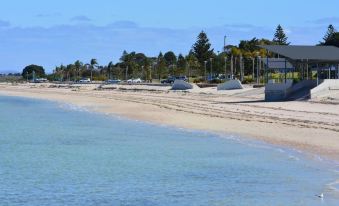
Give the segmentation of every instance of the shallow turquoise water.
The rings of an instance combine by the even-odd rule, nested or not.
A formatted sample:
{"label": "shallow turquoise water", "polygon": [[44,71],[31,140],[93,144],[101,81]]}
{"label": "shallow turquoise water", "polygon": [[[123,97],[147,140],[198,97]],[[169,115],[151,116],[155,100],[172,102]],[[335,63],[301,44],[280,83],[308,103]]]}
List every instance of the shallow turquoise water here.
{"label": "shallow turquoise water", "polygon": [[[80,111],[70,106],[56,103],[21,98],[0,96],[0,205],[127,205],[310,205],[339,205],[339,200],[329,193],[326,185],[338,178],[338,174],[334,173],[331,166],[323,162],[309,160],[301,155],[285,149],[284,150],[259,143],[242,141],[228,137],[222,139],[218,135],[154,126],[149,124]],[[325,191],[325,199],[322,201],[314,195]]]}

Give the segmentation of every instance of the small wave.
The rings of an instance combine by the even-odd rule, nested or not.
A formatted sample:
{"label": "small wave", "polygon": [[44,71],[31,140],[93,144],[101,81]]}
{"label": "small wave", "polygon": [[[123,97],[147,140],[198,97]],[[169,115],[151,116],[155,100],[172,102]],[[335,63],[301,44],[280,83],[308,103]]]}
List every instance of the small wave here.
{"label": "small wave", "polygon": [[59,107],[60,108],[66,110],[72,111],[83,112],[90,112],[89,110],[84,107],[73,105],[75,104],[67,104],[63,103],[58,105]]}
{"label": "small wave", "polygon": [[339,180],[335,180],[337,181],[332,182],[328,184],[327,183],[327,188],[328,192],[335,194],[337,196],[339,196]]}
{"label": "small wave", "polygon": [[300,159],[298,157],[291,155],[289,155],[288,159],[291,160],[295,161],[299,161]]}

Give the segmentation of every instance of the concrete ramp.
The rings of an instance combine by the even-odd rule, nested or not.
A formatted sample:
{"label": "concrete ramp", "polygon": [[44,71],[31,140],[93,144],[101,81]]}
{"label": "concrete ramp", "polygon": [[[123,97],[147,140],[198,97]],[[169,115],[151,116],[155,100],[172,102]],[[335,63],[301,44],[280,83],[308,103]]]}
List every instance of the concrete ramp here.
{"label": "concrete ramp", "polygon": [[316,80],[304,80],[296,84],[294,84],[291,90],[287,100],[293,101],[298,100],[306,100],[310,99],[311,89],[312,89],[317,86],[315,85],[317,84]]}
{"label": "concrete ramp", "polygon": [[192,85],[188,83],[183,80],[175,80],[174,84],[173,84],[171,89],[174,90],[186,90],[193,89],[193,85]]}
{"label": "concrete ramp", "polygon": [[331,94],[337,93],[339,90],[339,79],[326,79],[320,84],[316,87],[311,90],[310,92],[310,96],[313,100],[315,98],[330,97],[333,95]]}
{"label": "concrete ramp", "polygon": [[230,80],[226,82],[218,85],[217,88],[218,92],[220,90],[227,90],[242,89],[244,88],[240,81],[238,80]]}

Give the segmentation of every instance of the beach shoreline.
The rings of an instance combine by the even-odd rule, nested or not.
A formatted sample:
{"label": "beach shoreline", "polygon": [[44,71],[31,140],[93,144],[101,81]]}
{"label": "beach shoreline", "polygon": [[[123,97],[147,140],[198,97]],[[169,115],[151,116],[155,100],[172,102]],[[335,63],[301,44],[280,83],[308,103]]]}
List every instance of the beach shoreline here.
{"label": "beach shoreline", "polygon": [[233,134],[250,139],[262,141],[271,144],[298,150],[333,160],[337,162],[339,158],[339,132],[337,128],[339,124],[339,106],[335,104],[324,104],[316,102],[283,102],[269,103],[261,101],[263,93],[256,89],[248,92],[256,95],[244,95],[236,91],[216,93],[209,89],[187,92],[179,92],[169,91],[167,87],[159,87],[150,88],[143,86],[135,86],[125,85],[122,89],[115,86],[111,89],[97,90],[95,85],[80,85],[76,87],[57,87],[52,84],[20,84],[16,85],[8,84],[0,84],[0,95],[27,97],[55,101],[74,105],[85,108],[91,111],[137,120],[180,128],[206,131],[221,134]]}

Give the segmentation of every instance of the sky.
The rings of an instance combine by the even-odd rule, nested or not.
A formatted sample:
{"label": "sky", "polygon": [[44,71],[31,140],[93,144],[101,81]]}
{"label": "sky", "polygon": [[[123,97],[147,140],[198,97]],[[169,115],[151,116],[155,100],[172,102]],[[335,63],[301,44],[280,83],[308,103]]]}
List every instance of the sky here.
{"label": "sky", "polygon": [[149,56],[157,56],[161,50],[164,53],[170,50],[176,53],[187,54],[194,43],[199,32],[205,30],[216,52],[222,50],[225,34],[227,38],[227,44],[238,44],[240,40],[256,37],[272,39],[276,26],[281,23],[292,45],[313,45],[321,41],[329,24],[339,25],[339,0],[289,0],[279,1],[257,0],[228,1],[224,0],[173,0],[169,1],[149,0],[56,0],[52,1],[40,0],[1,0],[0,15],[0,73],[13,72],[19,72],[26,66],[30,64],[42,65],[50,73],[57,65],[74,63],[77,59],[87,64],[92,58],[96,58],[101,65],[106,65],[109,61],[118,62],[123,50],[141,52]]}

